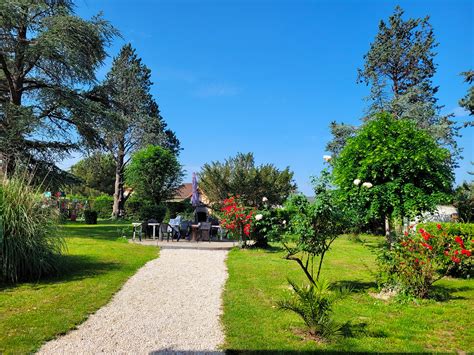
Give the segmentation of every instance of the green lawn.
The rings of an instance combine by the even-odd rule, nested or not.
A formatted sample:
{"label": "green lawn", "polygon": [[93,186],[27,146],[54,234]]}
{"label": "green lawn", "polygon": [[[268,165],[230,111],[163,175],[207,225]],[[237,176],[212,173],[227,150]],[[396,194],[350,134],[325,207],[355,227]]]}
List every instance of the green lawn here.
{"label": "green lawn", "polygon": [[120,229],[125,226],[101,221],[99,225],[90,226],[79,223],[67,224],[62,229],[69,249],[62,259],[62,275],[35,283],[25,283],[14,286],[0,285],[0,353],[27,353],[36,350],[44,342],[66,332],[84,321],[89,315],[108,302],[113,295],[131,275],[148,261],[157,257],[157,248],[129,244],[123,240],[119,240]]}
{"label": "green lawn", "polygon": [[346,237],[340,237],[335,243],[325,262],[322,275],[331,281],[341,283],[351,283],[355,288],[353,295],[335,305],[335,317],[340,322],[351,321],[353,332],[352,336],[346,336],[332,343],[318,344],[306,337],[302,331],[304,324],[297,316],[277,309],[275,305],[288,291],[287,278],[303,281],[303,275],[295,262],[282,259],[284,253],[277,245],[270,251],[254,250],[232,250],[227,260],[229,275],[224,295],[224,312],[223,321],[226,331],[226,343],[225,348],[237,351],[318,351],[391,352],[437,352],[474,351],[473,313],[474,309],[474,280],[445,279],[437,283],[438,290],[448,295],[444,301],[427,300],[417,304],[411,302],[403,304],[399,302],[377,300],[368,294],[377,287],[374,283],[375,259],[372,251],[380,240],[375,237],[367,237],[367,244],[353,241]]}

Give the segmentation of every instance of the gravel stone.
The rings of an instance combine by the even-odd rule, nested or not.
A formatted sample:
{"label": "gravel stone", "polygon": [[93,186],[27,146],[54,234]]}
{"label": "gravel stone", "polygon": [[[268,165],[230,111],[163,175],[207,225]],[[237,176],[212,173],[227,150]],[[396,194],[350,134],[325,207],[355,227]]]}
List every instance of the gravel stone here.
{"label": "gravel stone", "polygon": [[160,253],[160,257],[149,262],[130,278],[108,304],[89,317],[85,322],[69,333],[45,344],[40,350],[39,354],[92,354],[103,353],[126,354],[165,353],[170,354],[191,353],[212,354],[220,352],[218,347],[224,342],[224,335],[220,321],[222,310],[221,294],[227,277],[226,260],[227,250],[167,249],[162,249]]}

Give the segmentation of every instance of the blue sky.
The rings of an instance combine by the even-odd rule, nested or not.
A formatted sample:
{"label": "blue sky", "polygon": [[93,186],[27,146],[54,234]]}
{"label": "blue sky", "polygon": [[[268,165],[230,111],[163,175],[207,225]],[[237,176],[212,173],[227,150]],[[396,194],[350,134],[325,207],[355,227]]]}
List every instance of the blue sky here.
{"label": "blue sky", "polygon": [[[370,91],[365,85],[356,83],[357,69],[363,65],[363,57],[376,33],[380,19],[386,19],[399,3],[410,17],[430,16],[439,45],[436,60],[439,68],[433,82],[440,87],[438,97],[445,113],[455,112],[460,120],[468,119],[458,106],[458,99],[465,95],[467,87],[458,73],[473,67],[474,21],[473,1],[297,1],[244,0],[238,1],[179,1],[76,0],[76,13],[87,18],[101,11],[121,32],[124,39],[117,38],[109,51],[113,57],[124,43],[130,42],[152,71],[153,91],[165,119],[181,140],[183,149],[180,158],[189,175],[207,162],[224,159],[239,152],[254,152],[257,163],[272,163],[281,168],[288,166],[295,172],[295,179],[301,191],[311,195],[310,176],[317,175],[323,166],[324,147],[330,138],[328,124],[334,120],[357,125],[367,105],[364,99]],[[474,161],[473,128],[465,130],[459,142],[464,149],[464,157],[455,173],[458,182],[469,178],[470,161]],[[110,58],[97,75],[102,78],[110,66]],[[69,166],[75,159],[62,162],[63,167]]]}

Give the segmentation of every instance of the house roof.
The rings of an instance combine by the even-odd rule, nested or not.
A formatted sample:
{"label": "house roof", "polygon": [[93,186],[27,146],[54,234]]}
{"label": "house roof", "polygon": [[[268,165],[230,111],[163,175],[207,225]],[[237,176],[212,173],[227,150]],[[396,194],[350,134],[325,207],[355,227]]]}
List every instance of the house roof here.
{"label": "house roof", "polygon": [[175,194],[172,199],[175,200],[184,200],[192,197],[192,183],[184,183],[180,188]]}

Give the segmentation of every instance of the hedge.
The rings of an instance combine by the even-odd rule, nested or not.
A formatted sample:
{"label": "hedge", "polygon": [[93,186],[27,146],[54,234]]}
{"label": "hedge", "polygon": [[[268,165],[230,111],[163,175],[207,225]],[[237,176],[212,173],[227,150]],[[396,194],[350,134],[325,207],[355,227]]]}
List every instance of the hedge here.
{"label": "hedge", "polygon": [[426,223],[418,224],[417,229],[421,228],[425,229],[429,233],[435,233],[437,230],[437,225],[440,224],[445,231],[450,235],[455,236],[465,236],[470,238],[474,236],[474,223],[463,223],[445,222],[441,223],[433,222]]}

